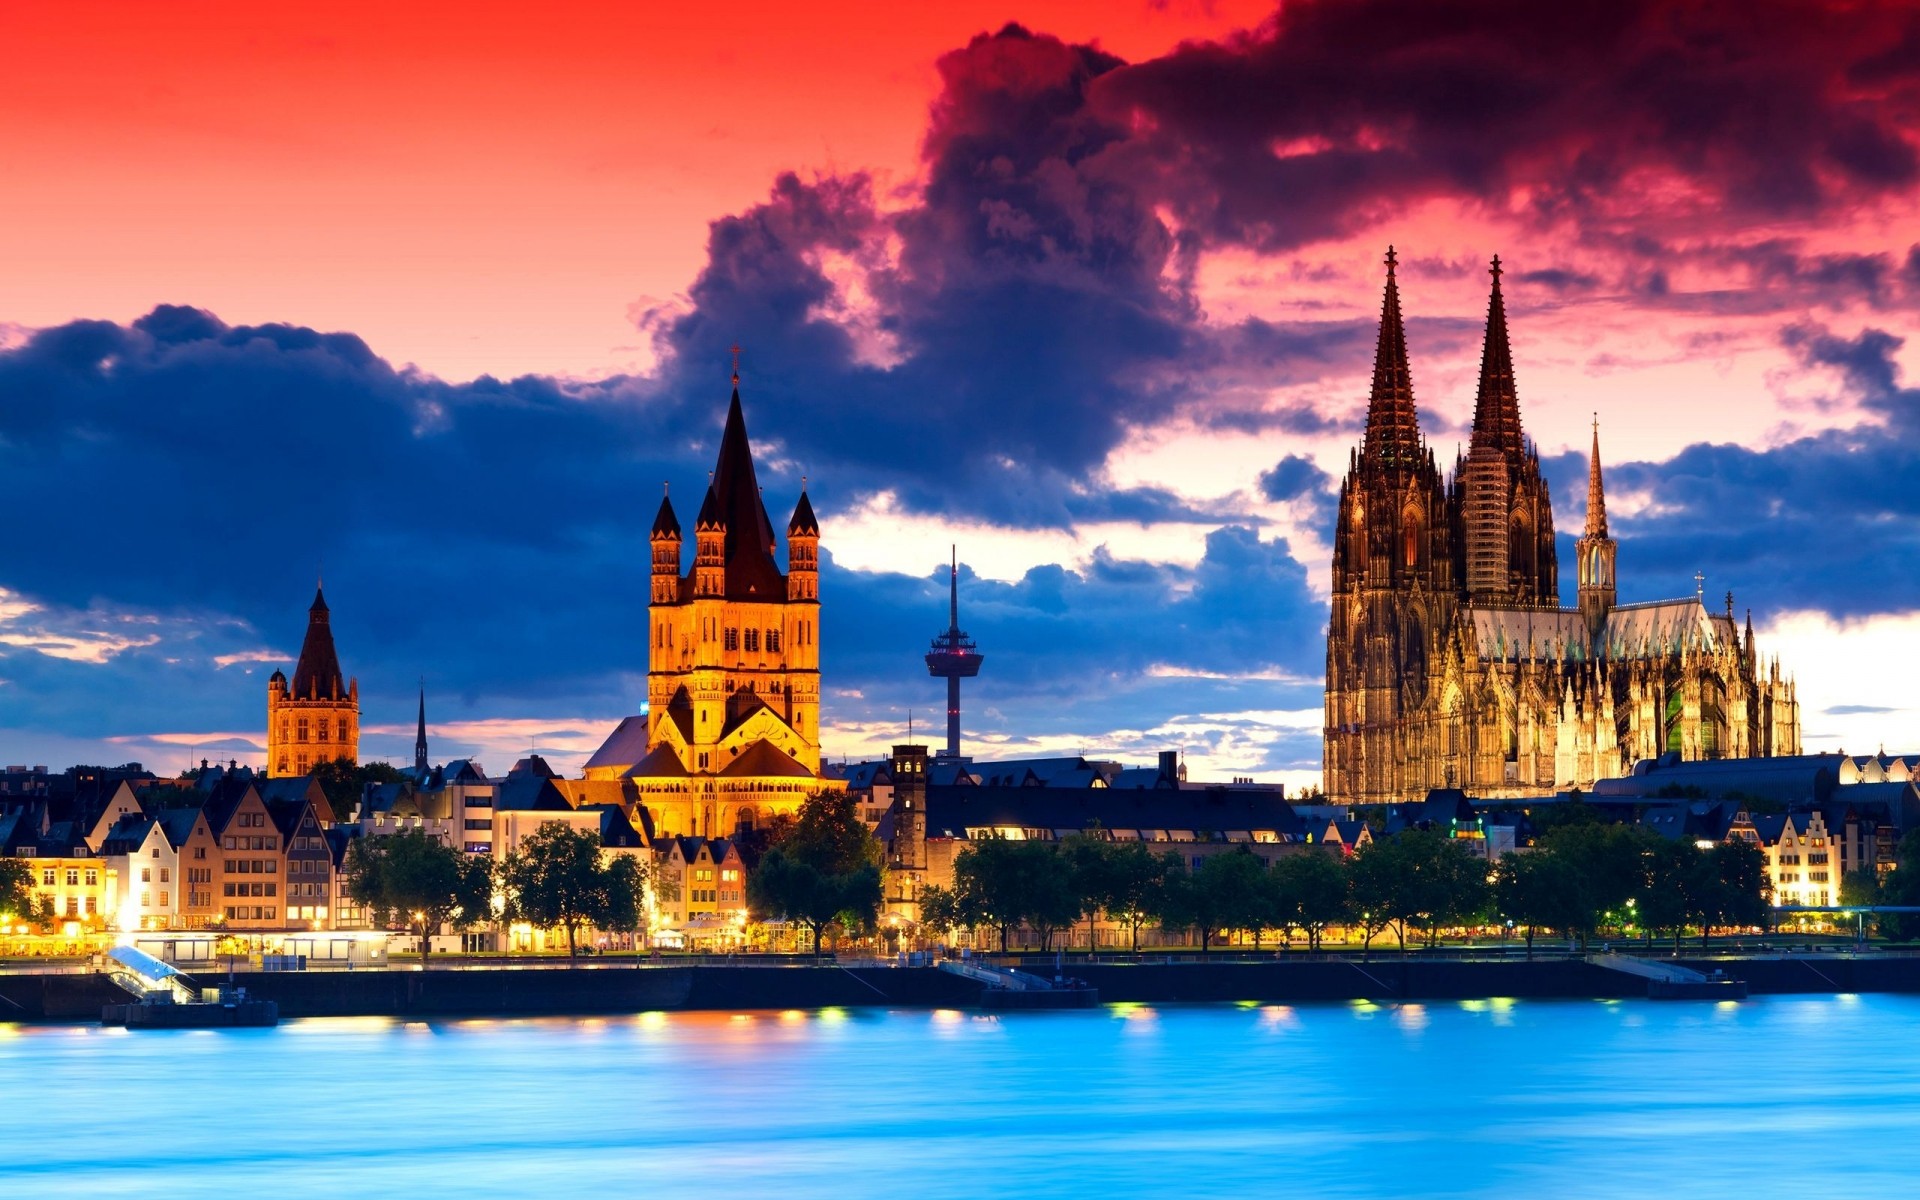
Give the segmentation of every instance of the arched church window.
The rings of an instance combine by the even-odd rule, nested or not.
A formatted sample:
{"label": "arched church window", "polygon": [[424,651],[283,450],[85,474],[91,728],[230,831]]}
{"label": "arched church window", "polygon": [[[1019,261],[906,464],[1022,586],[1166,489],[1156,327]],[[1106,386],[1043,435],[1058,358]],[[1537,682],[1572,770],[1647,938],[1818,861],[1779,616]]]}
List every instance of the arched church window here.
{"label": "arched church window", "polygon": [[309,741],[309,720],[305,717],[299,717],[296,722],[296,741],[303,743]]}
{"label": "arched church window", "polygon": [[1418,565],[1419,556],[1420,523],[1417,516],[1409,514],[1404,526],[1402,536],[1402,562],[1404,567],[1413,568]]}

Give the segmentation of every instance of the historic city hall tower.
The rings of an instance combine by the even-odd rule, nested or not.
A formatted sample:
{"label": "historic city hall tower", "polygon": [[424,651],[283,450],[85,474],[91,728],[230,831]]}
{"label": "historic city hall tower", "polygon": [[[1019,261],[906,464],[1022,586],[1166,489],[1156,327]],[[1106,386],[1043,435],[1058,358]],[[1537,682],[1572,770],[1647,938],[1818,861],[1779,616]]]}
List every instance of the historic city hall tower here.
{"label": "historic city hall tower", "polygon": [[1642,604],[1617,604],[1615,543],[1608,533],[1596,421],[1584,533],[1577,543],[1577,605],[1562,609],[1549,489],[1521,424],[1498,258],[1494,259],[1484,347],[1470,445],[1445,487],[1421,435],[1412,390],[1393,252],[1390,248],[1366,431],[1342,484],[1333,551],[1324,741],[1324,784],[1330,799],[1345,803],[1387,803],[1421,798],[1433,787],[1459,787],[1479,795],[1535,795],[1619,775],[1635,761],[1670,753],[1689,759],[1796,754],[1801,745],[1794,683],[1757,656],[1750,618],[1743,632],[1735,623],[1731,592],[1724,612],[1707,611],[1701,595]]}
{"label": "historic city hall tower", "polygon": [[291,684],[282,672],[275,670],[268,683],[268,772],[271,777],[303,776],[321,763],[343,758],[357,764],[359,713],[357,679],[343,679],[330,628],[330,611],[319,588],[309,611],[309,623]]}
{"label": "historic city hall tower", "polygon": [[786,529],[786,570],[780,568],[776,535],[761,497],[743,414],[736,372],[714,472],[694,522],[694,563],[683,573],[683,529],[669,498],[663,497],[651,529],[648,713],[626,719],[587,764],[586,778],[629,778],[654,816],[659,835],[727,836],[778,812],[794,811],[808,793],[837,785],[820,777],[818,523],[804,487]]}

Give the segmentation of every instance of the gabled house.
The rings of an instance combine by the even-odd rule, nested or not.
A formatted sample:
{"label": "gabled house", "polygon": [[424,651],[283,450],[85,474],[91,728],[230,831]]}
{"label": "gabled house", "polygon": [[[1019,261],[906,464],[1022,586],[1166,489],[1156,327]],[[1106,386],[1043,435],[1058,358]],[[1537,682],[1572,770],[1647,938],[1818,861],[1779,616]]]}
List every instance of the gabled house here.
{"label": "gabled house", "polygon": [[225,928],[239,930],[264,930],[285,928],[283,885],[285,862],[283,840],[265,801],[253,783],[229,778],[211,789],[204,810],[210,830],[220,843],[219,870],[214,873],[219,882],[221,912],[217,915]]}
{"label": "gabled house", "polygon": [[99,857],[117,880],[117,893],[109,901],[108,924],[126,931],[176,928],[180,895],[178,849],[168,837],[162,820],[136,812],[122,817],[106,834],[99,848]]}

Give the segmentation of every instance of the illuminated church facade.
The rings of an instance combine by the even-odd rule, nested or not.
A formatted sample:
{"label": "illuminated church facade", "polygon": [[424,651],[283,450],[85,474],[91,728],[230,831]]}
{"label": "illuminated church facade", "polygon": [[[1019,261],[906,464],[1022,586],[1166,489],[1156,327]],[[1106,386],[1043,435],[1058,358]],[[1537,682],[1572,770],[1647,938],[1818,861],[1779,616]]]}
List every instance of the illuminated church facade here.
{"label": "illuminated church facade", "polygon": [[1421,799],[1432,788],[1455,787],[1483,796],[1540,795],[1618,776],[1639,760],[1673,752],[1685,760],[1799,754],[1800,724],[1794,684],[1756,650],[1751,620],[1736,625],[1731,592],[1724,611],[1710,611],[1701,597],[1620,605],[1616,590],[1617,543],[1608,534],[1597,422],[1592,447],[1584,531],[1576,543],[1576,606],[1563,609],[1550,493],[1520,417],[1496,257],[1470,446],[1445,479],[1421,433],[1412,389],[1393,255],[1390,249],[1366,430],[1342,484],[1333,552],[1325,695],[1324,787],[1336,803],[1371,804]]}
{"label": "illuminated church facade", "polygon": [[844,786],[820,775],[819,525],[804,487],[786,527],[785,570],[755,472],[736,375],[714,472],[694,522],[693,564],[684,570],[684,531],[669,497],[663,497],[651,530],[647,713],[625,719],[586,764],[586,779],[628,780],[653,817],[656,836],[725,837],[797,808],[810,793]]}

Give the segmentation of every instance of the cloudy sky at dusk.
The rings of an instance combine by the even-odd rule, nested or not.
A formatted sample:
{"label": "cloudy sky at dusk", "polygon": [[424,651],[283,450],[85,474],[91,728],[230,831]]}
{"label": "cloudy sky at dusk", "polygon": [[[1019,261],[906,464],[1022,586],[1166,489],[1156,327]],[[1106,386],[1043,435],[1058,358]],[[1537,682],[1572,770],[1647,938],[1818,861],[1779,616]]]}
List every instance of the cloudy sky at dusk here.
{"label": "cloudy sky at dusk", "polygon": [[718,440],[732,342],[769,508],[781,525],[806,475],[822,522],[826,751],[869,754],[943,701],[917,658],[943,622],[947,544],[960,543],[963,622],[988,655],[967,702],[979,752],[1186,750],[1197,773],[1317,778],[1331,504],[1364,410],[1385,247],[1396,246],[1421,418],[1443,463],[1466,435],[1492,254],[1502,255],[1523,416],[1551,478],[1564,563],[1580,521],[1590,423],[1598,413],[1625,601],[1728,591],[1799,680],[1810,749],[1920,746],[1920,320],[1920,9],[1796,4],[1314,2],[998,3],[681,6],[469,4],[457,22],[380,5],[105,4],[12,4],[0,18],[0,459],[11,515],[0,523],[0,761],[260,760],[266,676],[295,654],[321,563],[344,667],[361,681],[366,757],[410,756],[414,686],[425,677],[438,759],[473,752],[498,769],[531,745],[572,769],[644,695],[647,531],[662,484],[697,497]]}

